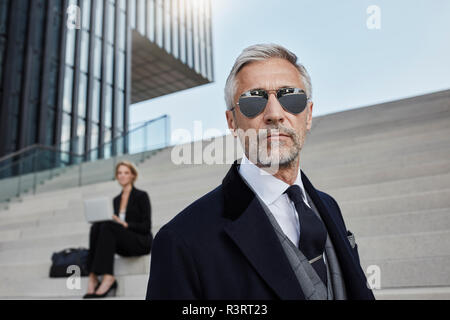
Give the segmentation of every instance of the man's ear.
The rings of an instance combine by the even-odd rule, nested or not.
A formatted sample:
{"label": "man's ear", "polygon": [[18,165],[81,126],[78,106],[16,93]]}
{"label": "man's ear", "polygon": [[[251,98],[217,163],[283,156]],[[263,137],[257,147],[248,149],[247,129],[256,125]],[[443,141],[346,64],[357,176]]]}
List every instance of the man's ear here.
{"label": "man's ear", "polygon": [[236,122],[233,111],[227,110],[225,113],[227,121],[228,127],[232,133],[235,137],[237,136],[235,132],[236,128],[237,130]]}
{"label": "man's ear", "polygon": [[311,100],[307,106],[308,110],[306,124],[306,128],[308,132],[311,130],[312,124],[312,117],[313,103]]}

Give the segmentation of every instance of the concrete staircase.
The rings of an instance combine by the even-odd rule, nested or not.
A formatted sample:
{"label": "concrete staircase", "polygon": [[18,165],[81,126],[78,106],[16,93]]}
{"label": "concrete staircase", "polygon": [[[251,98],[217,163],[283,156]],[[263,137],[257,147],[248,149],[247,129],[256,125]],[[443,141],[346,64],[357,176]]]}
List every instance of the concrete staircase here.
{"label": "concrete staircase", "polygon": [[[381,289],[373,291],[378,299],[450,299],[450,94],[450,90],[314,118],[312,131],[301,154],[302,168],[316,188],[332,195],[337,201],[345,218],[347,226],[356,236],[363,269],[368,270],[369,265],[377,265],[381,272]],[[36,298],[79,299],[86,290],[87,278],[82,278],[81,290],[68,290],[65,279],[48,279],[51,253],[68,247],[88,246],[89,225],[84,221],[82,199],[94,195],[116,196],[121,190],[115,181],[110,181],[70,188],[70,181],[77,177],[70,170],[40,187],[36,195],[25,196],[19,201],[9,203],[7,209],[0,209],[0,298]],[[153,234],[188,204],[219,185],[230,165],[174,165],[171,160],[171,149],[167,148],[139,164],[140,176],[136,186],[149,192],[152,204]],[[144,299],[149,272],[150,256],[135,258],[122,258],[117,255],[115,269],[119,283],[118,299]],[[103,168],[113,168],[109,164],[95,168],[92,174]],[[203,148],[211,142],[203,141]]]}

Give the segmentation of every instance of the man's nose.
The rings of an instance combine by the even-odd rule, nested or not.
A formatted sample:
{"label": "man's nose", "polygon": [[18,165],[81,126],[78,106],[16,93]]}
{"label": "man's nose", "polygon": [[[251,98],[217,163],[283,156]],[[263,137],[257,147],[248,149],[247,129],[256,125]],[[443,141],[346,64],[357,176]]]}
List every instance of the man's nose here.
{"label": "man's nose", "polygon": [[284,110],[280,103],[279,102],[275,94],[271,93],[270,92],[268,99],[268,101],[266,107],[264,111],[264,122],[267,124],[275,124],[279,122],[283,123],[285,116]]}

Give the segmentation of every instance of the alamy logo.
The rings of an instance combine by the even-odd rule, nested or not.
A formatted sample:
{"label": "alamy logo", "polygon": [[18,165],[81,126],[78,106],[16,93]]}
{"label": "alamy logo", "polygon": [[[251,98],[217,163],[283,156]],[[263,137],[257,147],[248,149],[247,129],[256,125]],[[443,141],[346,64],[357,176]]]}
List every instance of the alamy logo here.
{"label": "alamy logo", "polygon": [[379,266],[377,265],[369,265],[366,270],[367,278],[367,284],[368,288],[373,289],[381,289],[381,270]]}
{"label": "alamy logo", "polygon": [[381,10],[379,6],[375,5],[369,5],[371,6],[367,7],[366,13],[369,15],[366,21],[366,25],[369,30],[380,29],[381,29]]}
{"label": "alamy logo", "polygon": [[71,30],[77,29],[81,29],[81,11],[79,6],[75,5],[71,4],[73,5],[69,5],[66,12],[68,16],[67,17],[67,22],[66,24],[68,29]]}
{"label": "alamy logo", "polygon": [[66,274],[71,274],[66,281],[66,285],[67,289],[72,290],[81,290],[81,271],[79,266],[75,265],[70,265],[67,269]]}

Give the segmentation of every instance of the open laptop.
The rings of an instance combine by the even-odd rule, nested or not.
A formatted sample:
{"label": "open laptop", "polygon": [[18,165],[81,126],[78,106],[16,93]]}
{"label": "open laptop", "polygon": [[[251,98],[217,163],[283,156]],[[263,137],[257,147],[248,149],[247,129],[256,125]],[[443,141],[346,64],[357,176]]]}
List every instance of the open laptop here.
{"label": "open laptop", "polygon": [[113,213],[112,200],[107,197],[100,197],[98,198],[88,199],[84,200],[85,217],[88,223],[93,223],[103,221],[107,221],[112,220]]}

